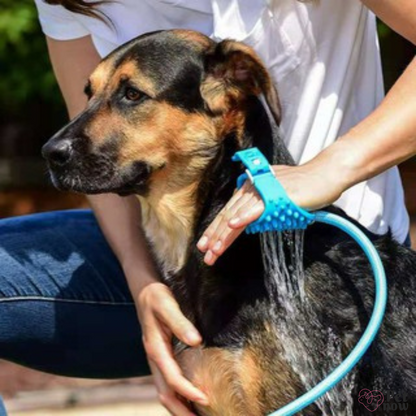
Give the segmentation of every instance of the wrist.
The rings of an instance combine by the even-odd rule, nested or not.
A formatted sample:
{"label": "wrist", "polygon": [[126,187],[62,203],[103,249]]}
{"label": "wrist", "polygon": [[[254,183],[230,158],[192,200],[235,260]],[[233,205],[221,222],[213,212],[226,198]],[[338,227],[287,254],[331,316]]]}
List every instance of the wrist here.
{"label": "wrist", "polygon": [[160,282],[159,276],[153,266],[151,265],[140,262],[135,259],[125,259],[122,264],[122,268],[125,275],[133,298],[135,303],[137,303],[139,297],[144,288],[155,282]]}
{"label": "wrist", "polygon": [[366,173],[365,164],[362,156],[354,144],[348,141],[345,137],[340,137],[335,143],[324,150],[317,158],[324,167],[325,165],[325,170],[336,183],[337,187],[341,193],[358,183],[366,179]]}

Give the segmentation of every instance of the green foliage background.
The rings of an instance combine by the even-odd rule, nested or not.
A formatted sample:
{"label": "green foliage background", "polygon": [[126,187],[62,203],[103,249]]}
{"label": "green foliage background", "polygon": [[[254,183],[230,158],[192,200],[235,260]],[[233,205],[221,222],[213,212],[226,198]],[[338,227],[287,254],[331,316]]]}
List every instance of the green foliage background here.
{"label": "green foliage background", "polygon": [[59,93],[50,65],[44,38],[41,32],[37,18],[37,12],[33,0],[0,0],[0,106],[8,112],[14,113],[19,108],[26,103],[40,100],[49,102],[53,104],[61,104]]}

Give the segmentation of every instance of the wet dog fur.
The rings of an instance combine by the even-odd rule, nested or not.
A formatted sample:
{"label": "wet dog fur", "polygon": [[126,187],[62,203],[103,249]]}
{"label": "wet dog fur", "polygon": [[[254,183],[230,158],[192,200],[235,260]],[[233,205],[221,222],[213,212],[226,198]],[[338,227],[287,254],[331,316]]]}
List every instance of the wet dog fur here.
{"label": "wet dog fur", "polygon": [[[196,32],[173,30],[144,35],[119,48],[103,60],[91,76],[85,91],[89,99],[86,110],[55,135],[44,147],[43,152],[48,162],[53,183],[60,188],[89,194],[111,192],[123,195],[137,195],[142,205],[143,227],[164,280],[173,291],[185,315],[192,320],[203,336],[204,346],[195,350],[177,345],[178,359],[186,375],[210,397],[210,407],[194,409],[201,415],[231,416],[242,415],[258,416],[270,413],[306,391],[303,379],[285,357],[285,341],[279,332],[279,324],[270,314],[270,308],[278,309],[282,307],[270,293],[258,235],[241,235],[212,268],[207,266],[195,245],[205,229],[233,194],[241,166],[231,162],[231,156],[239,149],[256,146],[275,164],[294,164],[279,134],[281,112],[277,94],[262,62],[250,48],[240,43],[228,40],[217,43]],[[367,232],[382,256],[389,281],[389,304],[382,329],[371,350],[355,369],[352,395],[354,415],[367,415],[367,411],[358,401],[358,392],[363,388],[382,390],[406,397],[409,408],[402,415],[414,415],[416,406],[416,286],[415,282],[416,256],[412,251],[398,244],[388,235],[378,237]],[[323,328],[330,328],[346,355],[365,328],[372,310],[374,289],[372,272],[362,251],[345,235],[333,228],[316,223],[306,230],[304,246],[306,289],[315,317]],[[327,362],[333,358],[321,352],[328,340],[326,333],[316,335],[310,355]],[[301,414],[320,415],[323,411],[314,403]],[[328,207],[333,211],[345,216],[339,209]],[[379,407],[378,414],[390,414]],[[259,97],[264,96],[267,106]]]}

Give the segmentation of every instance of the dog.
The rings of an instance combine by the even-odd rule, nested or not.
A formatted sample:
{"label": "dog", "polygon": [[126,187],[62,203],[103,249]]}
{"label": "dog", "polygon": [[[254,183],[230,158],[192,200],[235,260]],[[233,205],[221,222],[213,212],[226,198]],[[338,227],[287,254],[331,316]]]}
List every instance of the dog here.
{"label": "dog", "polygon": [[[230,160],[237,150],[257,146],[273,164],[294,165],[280,135],[281,110],[278,95],[263,63],[250,47],[232,40],[216,42],[195,31],[173,30],[145,34],[120,47],[103,60],[92,74],[85,90],[89,100],[85,110],[47,142],[43,149],[54,185],[61,189],[88,194],[109,193],[138,196],[141,203],[144,230],[164,281],[172,290],[184,314],[196,325],[204,340],[202,348],[187,348],[179,343],[175,344],[178,360],[186,376],[208,394],[210,406],[194,405],[199,415],[232,416],[241,415],[260,416],[272,412],[299,396],[318,381],[352,349],[367,325],[373,306],[374,287],[372,270],[361,249],[339,230],[322,224],[313,224],[305,232],[303,250],[305,289],[308,307],[301,313],[287,312],[279,285],[273,293],[271,278],[264,261],[262,236],[242,234],[213,267],[205,265],[195,243],[232,195],[243,168]],[[303,415],[367,415],[368,411],[359,400],[359,393],[363,388],[406,399],[403,415],[416,415],[416,254],[394,241],[390,234],[377,236],[365,231],[375,244],[385,265],[389,288],[389,301],[383,326],[370,351],[349,376],[349,381],[303,411]],[[392,413],[380,406],[377,414],[386,415]],[[327,207],[331,211],[347,217],[340,209]],[[327,345],[335,346],[338,354],[332,354]],[[285,245],[283,256],[289,256]]]}

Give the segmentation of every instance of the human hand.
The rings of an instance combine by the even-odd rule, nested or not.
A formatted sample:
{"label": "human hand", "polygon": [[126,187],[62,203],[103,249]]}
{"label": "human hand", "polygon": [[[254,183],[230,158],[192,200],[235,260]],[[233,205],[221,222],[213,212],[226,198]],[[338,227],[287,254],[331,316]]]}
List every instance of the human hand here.
{"label": "human hand", "polygon": [[[236,191],[230,200],[209,226],[197,244],[198,249],[205,254],[204,260],[207,265],[213,265],[216,261],[244,230],[246,226],[260,217],[264,210],[264,203],[252,184],[247,180],[240,189]],[[339,198],[344,189],[342,185],[335,176],[330,174],[323,175],[322,172],[327,172],[327,169],[323,170],[317,163],[311,162],[301,166],[274,166],[273,170],[292,201],[304,209],[315,210],[327,206]]]}
{"label": "human hand", "polygon": [[204,406],[208,405],[208,400],[205,394],[199,390],[188,380],[184,376],[174,357],[171,341],[173,335],[186,344],[193,347],[198,346],[202,341],[201,336],[193,325],[182,313],[178,304],[167,286],[159,282],[154,282],[145,286],[138,295],[137,309],[142,327],[144,345],[157,388],[160,402],[175,416],[190,416],[194,415],[187,404],[187,400],[196,402]]}

